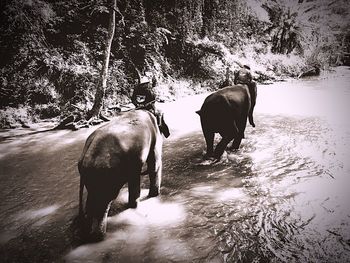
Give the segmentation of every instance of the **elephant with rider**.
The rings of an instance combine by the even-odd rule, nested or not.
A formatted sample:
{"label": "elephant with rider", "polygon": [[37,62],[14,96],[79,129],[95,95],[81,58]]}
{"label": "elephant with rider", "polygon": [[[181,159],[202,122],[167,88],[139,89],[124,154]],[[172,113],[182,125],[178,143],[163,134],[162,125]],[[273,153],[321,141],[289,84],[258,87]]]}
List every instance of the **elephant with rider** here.
{"label": "elephant with rider", "polygon": [[[150,182],[149,197],[154,197],[160,194],[160,189],[162,170],[162,136],[157,123],[155,116],[147,110],[134,110],[132,111],[119,113],[118,116],[105,125],[95,130],[87,139],[78,164],[78,168],[80,173],[80,187],[79,210],[80,215],[84,217],[87,227],[88,232],[97,239],[102,239],[106,231],[107,216],[111,203],[118,195],[121,188],[127,183],[129,195],[128,206],[136,209],[140,195],[140,184],[142,167],[146,164]],[[83,194],[84,186],[87,190],[87,198],[85,206],[85,214],[83,206]]]}
{"label": "elephant with rider", "polygon": [[[253,116],[254,107],[256,103],[257,91],[256,85],[251,83],[251,76],[249,79],[249,74],[244,74],[248,82],[237,82],[235,77],[235,85],[225,87],[209,95],[205,100],[200,110],[196,112],[200,115],[200,119],[203,133],[207,147],[205,158],[211,158],[220,159],[228,144],[233,140],[232,145],[229,147],[233,149],[238,149],[244,136],[247,120],[248,119],[251,126],[255,127]],[[214,151],[214,139],[215,133],[219,133],[222,139],[216,146]]]}

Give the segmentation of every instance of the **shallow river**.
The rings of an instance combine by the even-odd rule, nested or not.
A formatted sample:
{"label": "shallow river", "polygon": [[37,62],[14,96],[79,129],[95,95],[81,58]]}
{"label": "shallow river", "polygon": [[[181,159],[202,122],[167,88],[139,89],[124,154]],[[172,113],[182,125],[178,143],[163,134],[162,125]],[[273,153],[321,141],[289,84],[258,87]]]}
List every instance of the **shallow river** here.
{"label": "shallow river", "polygon": [[258,86],[258,96],[255,117],[256,129],[248,126],[240,149],[237,153],[226,152],[221,161],[215,164],[203,161],[205,145],[198,117],[194,112],[200,108],[205,95],[199,95],[160,105],[164,111],[172,133],[164,142],[163,153],[163,176],[161,197],[147,199],[147,177],[143,177],[141,199],[138,209],[126,209],[127,193],[125,188],[114,203],[108,219],[107,237],[103,242],[83,244],[76,235],[76,224],[74,219],[77,214],[78,196],[78,174],[76,164],[86,138],[94,129],[86,129],[75,132],[61,131],[29,135],[5,140],[0,143],[0,262],[225,262],[350,262],[350,162],[350,105],[350,71],[346,68],[338,68],[337,72],[324,74],[316,79],[290,81]]}

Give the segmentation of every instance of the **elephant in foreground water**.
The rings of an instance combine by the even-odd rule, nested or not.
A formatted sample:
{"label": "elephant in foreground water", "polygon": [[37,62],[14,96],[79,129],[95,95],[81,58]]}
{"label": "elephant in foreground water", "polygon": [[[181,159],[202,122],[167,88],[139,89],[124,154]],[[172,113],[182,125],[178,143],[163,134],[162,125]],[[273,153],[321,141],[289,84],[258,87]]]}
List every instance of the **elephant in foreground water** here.
{"label": "elephant in foreground water", "polygon": [[[234,140],[231,147],[234,149],[238,149],[242,140],[246,126],[247,118],[249,119],[249,123],[254,127],[253,112],[256,101],[257,93],[256,86],[250,86],[243,84],[239,84],[237,85],[229,86],[219,90],[209,95],[205,100],[200,110],[196,112],[200,117],[203,134],[204,135],[207,147],[206,158],[213,157],[219,160],[231,140]],[[214,137],[215,133],[219,133],[222,138],[214,150]]]}
{"label": "elephant in foreground water", "polygon": [[[150,181],[149,197],[155,197],[160,193],[160,189],[162,168],[162,147],[163,139],[157,124],[156,118],[150,112],[143,110],[136,110],[122,113],[105,125],[95,130],[87,139],[82,154],[78,163],[80,178],[79,215],[83,216],[88,233],[93,239],[102,240],[106,232],[107,217],[110,206],[112,202],[118,195],[121,188],[127,183],[129,195],[128,204],[129,208],[136,208],[138,200],[140,196],[140,183],[142,166],[146,163]],[[85,208],[85,215],[83,215],[83,191],[85,185],[88,193]]]}

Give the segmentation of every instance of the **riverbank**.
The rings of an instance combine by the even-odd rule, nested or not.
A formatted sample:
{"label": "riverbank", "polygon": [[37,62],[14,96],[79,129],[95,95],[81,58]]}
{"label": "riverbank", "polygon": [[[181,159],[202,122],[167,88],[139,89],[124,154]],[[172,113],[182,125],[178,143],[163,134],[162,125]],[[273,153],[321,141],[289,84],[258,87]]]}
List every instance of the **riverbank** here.
{"label": "riverbank", "polygon": [[[172,105],[171,100],[179,101],[184,100],[189,100],[191,96],[199,95],[202,94],[206,95],[210,91],[206,91],[214,88],[201,88],[199,84],[196,85],[184,82],[180,82],[175,86],[171,87],[171,89],[163,87],[164,92],[160,96],[167,99],[167,102],[157,103],[158,107],[164,110],[166,110],[168,104]],[[56,127],[59,123],[59,118],[49,119],[41,120],[35,123],[31,123],[26,127],[19,123],[14,126],[17,128],[5,129],[0,129],[0,141],[16,137],[34,133],[43,132],[50,130]],[[306,82],[316,79],[328,79],[331,81],[336,80],[336,78],[346,75],[349,71],[349,67],[343,66],[341,67],[337,67],[330,70],[326,70],[321,72],[320,76],[316,76],[303,78]],[[274,82],[276,87],[281,88],[287,83],[299,80],[297,79],[289,78],[282,81]],[[173,115],[168,117],[171,125],[172,121],[178,117],[175,116],[181,116],[181,115],[171,114]],[[180,90],[174,95],[169,94],[169,90],[177,88]],[[266,84],[258,84],[258,87],[270,86],[274,83],[268,83]],[[181,112],[184,110],[179,107],[179,109],[173,109],[170,111]],[[185,86],[187,85],[187,87],[181,91],[181,86]],[[292,96],[298,96],[297,92]],[[283,101],[280,107],[283,108]],[[275,101],[274,103],[280,103]],[[174,108],[171,105],[170,108]],[[259,104],[256,106],[259,107]],[[186,116],[186,114],[182,115]]]}

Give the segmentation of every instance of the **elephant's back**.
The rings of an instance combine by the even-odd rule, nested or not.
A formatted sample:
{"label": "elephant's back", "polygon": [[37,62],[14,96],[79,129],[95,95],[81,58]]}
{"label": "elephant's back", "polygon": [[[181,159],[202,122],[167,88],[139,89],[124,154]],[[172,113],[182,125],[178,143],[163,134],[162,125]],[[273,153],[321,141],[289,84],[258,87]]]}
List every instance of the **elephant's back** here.
{"label": "elephant's back", "polygon": [[151,133],[155,133],[156,123],[155,117],[147,111],[139,110],[132,111],[123,113],[117,117],[112,120],[107,125],[100,128],[102,133],[109,134],[120,139],[125,138],[141,138]]}
{"label": "elephant's back", "polygon": [[246,85],[233,85],[235,86],[230,86],[217,91],[209,95],[205,100],[199,112],[198,112],[201,118],[202,128],[211,130],[219,133],[224,132],[230,131],[234,127],[233,122],[241,118],[242,115],[248,113],[249,101],[249,97]]}
{"label": "elephant's back", "polygon": [[241,105],[245,103],[248,99],[248,93],[246,85],[233,85],[235,86],[230,86],[219,90],[209,95],[205,100],[200,111],[203,114],[214,114],[217,118],[217,114],[224,115],[228,114],[232,114],[232,111],[235,112],[239,111],[241,109]]}
{"label": "elephant's back", "polygon": [[142,111],[135,111],[125,113],[114,119],[109,123],[95,130],[88,138],[79,162],[79,166],[87,168],[90,167],[101,169],[108,169],[119,166],[122,163],[140,161],[144,162],[156,137],[156,130],[153,124],[152,116]]}
{"label": "elephant's back", "polygon": [[237,85],[235,85],[227,87],[216,92],[217,96],[225,98],[225,100],[229,101],[231,104],[234,103],[242,103],[248,98],[249,94],[248,86],[247,85],[239,84]]}

